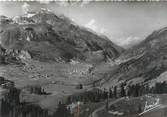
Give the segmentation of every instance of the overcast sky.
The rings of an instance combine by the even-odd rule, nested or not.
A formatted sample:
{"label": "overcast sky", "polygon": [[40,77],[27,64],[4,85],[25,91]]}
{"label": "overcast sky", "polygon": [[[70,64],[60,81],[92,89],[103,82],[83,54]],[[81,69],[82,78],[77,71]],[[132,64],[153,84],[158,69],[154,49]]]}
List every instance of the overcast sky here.
{"label": "overcast sky", "polygon": [[43,7],[51,10],[56,13],[65,14],[63,15],[67,16],[77,23],[77,24],[90,28],[95,31],[99,33],[101,33],[109,37],[111,41],[115,43],[124,47],[128,47],[128,45],[132,45],[137,43],[142,40],[148,35],[154,31],[167,26],[167,3],[163,2],[142,2],[138,3],[134,2],[130,3],[131,2],[124,3],[126,2],[114,2],[116,3],[110,2],[80,2],[76,3],[60,2],[25,2],[0,2],[0,15],[5,15],[9,17],[13,17],[14,16],[23,14],[27,9],[36,10],[37,10]]}

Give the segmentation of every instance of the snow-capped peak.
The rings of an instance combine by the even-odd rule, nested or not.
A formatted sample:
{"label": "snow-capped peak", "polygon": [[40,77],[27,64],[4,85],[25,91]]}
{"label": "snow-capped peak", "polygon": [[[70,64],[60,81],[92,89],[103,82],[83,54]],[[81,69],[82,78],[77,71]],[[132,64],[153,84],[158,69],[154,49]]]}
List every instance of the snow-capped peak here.
{"label": "snow-capped peak", "polygon": [[37,13],[33,12],[28,12],[22,17],[26,17],[29,18],[35,15]]}
{"label": "snow-capped peak", "polygon": [[41,8],[41,11],[51,13],[52,11],[50,9],[46,8]]}
{"label": "snow-capped peak", "polygon": [[29,18],[35,15],[35,13],[28,13],[27,16]]}

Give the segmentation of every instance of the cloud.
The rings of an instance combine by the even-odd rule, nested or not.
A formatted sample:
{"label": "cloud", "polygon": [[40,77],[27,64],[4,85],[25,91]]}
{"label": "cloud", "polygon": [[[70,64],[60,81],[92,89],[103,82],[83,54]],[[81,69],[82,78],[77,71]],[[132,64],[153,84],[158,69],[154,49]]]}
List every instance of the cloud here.
{"label": "cloud", "polygon": [[102,34],[107,35],[109,31],[105,28],[97,25],[97,21],[95,19],[91,19],[88,23],[84,25],[85,27],[91,29],[96,32]]}
{"label": "cloud", "polygon": [[97,31],[97,27],[95,23],[96,23],[95,19],[91,19],[86,25],[85,23],[85,27],[89,28],[95,31]]}
{"label": "cloud", "polygon": [[76,21],[74,18],[70,19],[74,22]]}
{"label": "cloud", "polygon": [[27,13],[30,9],[30,5],[28,3],[24,2],[23,6],[22,4],[22,9],[23,13]]}
{"label": "cloud", "polygon": [[100,33],[103,34],[104,34],[108,32],[108,30],[103,27],[100,29]]}
{"label": "cloud", "polygon": [[143,40],[139,37],[135,36],[130,36],[126,38],[123,38],[119,39],[120,41],[119,45],[126,48],[130,47],[137,44]]}

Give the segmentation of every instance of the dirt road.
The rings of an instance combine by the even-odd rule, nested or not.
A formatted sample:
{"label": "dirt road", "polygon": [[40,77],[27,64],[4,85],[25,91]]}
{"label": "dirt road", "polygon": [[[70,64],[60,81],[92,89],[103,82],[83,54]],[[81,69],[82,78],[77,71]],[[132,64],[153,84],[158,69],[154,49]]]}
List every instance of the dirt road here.
{"label": "dirt road", "polygon": [[[99,117],[97,113],[98,112],[105,109],[106,105],[104,105],[100,107],[95,110],[94,111],[89,117]],[[117,99],[114,101],[109,102],[109,107],[113,104],[114,104],[124,99],[125,97]]]}

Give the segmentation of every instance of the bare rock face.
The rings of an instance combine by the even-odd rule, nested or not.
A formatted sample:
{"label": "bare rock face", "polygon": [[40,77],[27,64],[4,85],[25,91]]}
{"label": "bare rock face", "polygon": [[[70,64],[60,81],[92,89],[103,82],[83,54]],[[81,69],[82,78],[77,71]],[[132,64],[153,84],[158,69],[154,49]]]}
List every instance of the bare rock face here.
{"label": "bare rock face", "polygon": [[[42,11],[32,13],[28,13],[22,16],[17,16],[7,23],[1,23],[0,28],[0,40],[2,48],[6,49],[24,51],[28,52],[32,59],[43,61],[56,61],[61,59],[67,62],[73,59],[80,61],[90,62],[94,62],[93,56],[97,53],[99,54],[95,59],[96,62],[103,61],[107,61],[107,58],[114,59],[118,57],[123,51],[122,48],[112,43],[107,37],[101,36],[89,31],[85,28],[80,27],[75,24],[73,24],[71,20],[64,16],[59,16],[49,11],[43,9]],[[6,21],[7,17],[3,16],[2,18],[3,22]]]}

